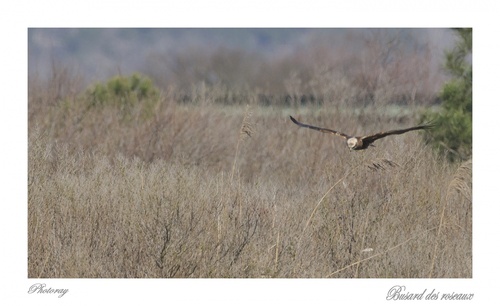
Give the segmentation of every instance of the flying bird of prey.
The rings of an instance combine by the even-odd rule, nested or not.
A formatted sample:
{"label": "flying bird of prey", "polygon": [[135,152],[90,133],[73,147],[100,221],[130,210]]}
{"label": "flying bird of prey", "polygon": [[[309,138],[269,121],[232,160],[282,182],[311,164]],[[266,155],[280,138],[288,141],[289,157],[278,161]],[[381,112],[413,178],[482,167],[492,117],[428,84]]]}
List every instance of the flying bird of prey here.
{"label": "flying bird of prey", "polygon": [[330,133],[344,138],[350,150],[362,150],[366,149],[370,146],[373,146],[373,142],[386,136],[402,134],[411,131],[415,130],[428,129],[434,126],[430,124],[425,125],[421,125],[403,129],[393,130],[385,132],[382,132],[367,136],[350,136],[341,132],[325,128],[318,127],[306,124],[301,123],[291,116],[290,117],[292,122],[301,127],[309,128],[315,130],[325,133]]}

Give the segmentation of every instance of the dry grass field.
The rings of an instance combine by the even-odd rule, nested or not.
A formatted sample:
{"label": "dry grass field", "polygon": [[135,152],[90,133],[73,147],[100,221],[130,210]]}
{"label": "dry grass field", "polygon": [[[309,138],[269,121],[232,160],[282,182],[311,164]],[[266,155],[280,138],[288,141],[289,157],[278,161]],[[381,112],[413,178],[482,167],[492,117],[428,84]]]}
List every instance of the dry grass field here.
{"label": "dry grass field", "polygon": [[62,75],[48,83],[30,82],[29,92],[28,181],[28,277],[33,278],[413,278],[472,278],[472,162],[451,164],[438,156],[422,140],[420,131],[378,140],[368,151],[350,152],[342,139],[295,126],[287,117],[292,115],[304,122],[360,135],[417,124],[418,106],[408,107],[406,115],[390,115],[387,104],[375,103],[368,108],[351,107],[347,95],[344,103],[261,105],[258,93],[251,92],[232,105],[217,101],[231,99],[231,90],[221,87],[194,86],[190,103],[183,103],[175,89],[163,89],[149,117],[144,115],[144,105],[137,104],[125,110],[115,106],[90,107],[70,77]]}

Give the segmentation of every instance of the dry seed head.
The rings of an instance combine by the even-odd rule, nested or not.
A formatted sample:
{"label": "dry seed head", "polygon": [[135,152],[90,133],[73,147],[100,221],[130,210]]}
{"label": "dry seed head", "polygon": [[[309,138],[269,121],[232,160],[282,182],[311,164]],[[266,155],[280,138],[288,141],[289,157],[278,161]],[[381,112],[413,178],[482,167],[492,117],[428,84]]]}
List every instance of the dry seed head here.
{"label": "dry seed head", "polygon": [[401,166],[397,163],[393,161],[383,158],[376,158],[369,163],[368,168],[369,168],[374,171],[385,170],[387,170],[387,167],[399,167]]}
{"label": "dry seed head", "polygon": [[254,132],[253,124],[251,123],[251,119],[252,113],[248,104],[246,107],[244,116],[240,130],[240,137],[244,137],[246,135],[249,137],[251,137]]}

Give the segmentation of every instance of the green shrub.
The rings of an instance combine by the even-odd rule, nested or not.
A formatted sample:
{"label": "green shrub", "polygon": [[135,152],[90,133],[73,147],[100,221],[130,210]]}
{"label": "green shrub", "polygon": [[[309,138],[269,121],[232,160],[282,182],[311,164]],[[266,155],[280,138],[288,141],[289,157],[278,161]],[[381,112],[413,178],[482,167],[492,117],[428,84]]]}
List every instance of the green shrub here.
{"label": "green shrub", "polygon": [[152,81],[147,77],[137,74],[133,74],[130,76],[116,76],[103,83],[99,83],[90,87],[87,91],[87,96],[89,103],[89,108],[98,107],[115,107],[119,109],[122,114],[122,118],[129,119],[134,111],[139,111],[141,119],[146,119],[152,116],[155,108],[159,101],[159,90],[154,86]]}
{"label": "green shrub", "polygon": [[428,112],[423,115],[422,121],[433,121],[437,127],[430,135],[427,140],[442,153],[446,155],[450,161],[457,161],[467,159],[472,155],[472,66],[471,62],[472,52],[472,29],[467,28],[465,29],[455,29],[459,39],[453,50],[446,53],[446,58],[445,69],[451,74],[452,79],[443,86],[440,95],[442,101],[441,110],[438,112]]}

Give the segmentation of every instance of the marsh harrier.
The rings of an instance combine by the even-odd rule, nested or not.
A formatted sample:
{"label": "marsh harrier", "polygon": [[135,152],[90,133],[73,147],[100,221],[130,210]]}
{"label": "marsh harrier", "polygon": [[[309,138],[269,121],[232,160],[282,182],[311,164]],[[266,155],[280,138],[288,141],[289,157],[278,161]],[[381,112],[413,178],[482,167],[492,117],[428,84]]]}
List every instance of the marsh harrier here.
{"label": "marsh harrier", "polygon": [[420,125],[408,128],[388,131],[375,134],[367,136],[350,136],[341,132],[329,129],[314,126],[301,123],[291,116],[290,117],[292,122],[301,127],[309,128],[315,130],[325,133],[331,133],[335,135],[343,137],[346,141],[347,145],[350,150],[363,150],[373,145],[372,143],[377,140],[386,136],[402,134],[410,131],[424,129],[428,129],[434,126],[430,124]]}

